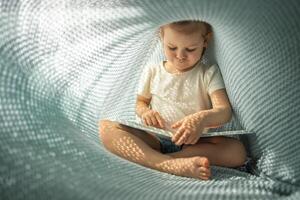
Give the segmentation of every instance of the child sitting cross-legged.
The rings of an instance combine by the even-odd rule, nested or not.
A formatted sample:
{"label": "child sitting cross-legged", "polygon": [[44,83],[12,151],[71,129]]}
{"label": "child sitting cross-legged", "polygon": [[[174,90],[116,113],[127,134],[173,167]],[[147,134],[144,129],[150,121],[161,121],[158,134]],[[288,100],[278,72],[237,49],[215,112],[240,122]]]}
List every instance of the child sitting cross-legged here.
{"label": "child sitting cross-legged", "polygon": [[105,147],[111,152],[121,157],[144,166],[164,172],[181,176],[190,177],[207,180],[211,177],[210,165],[229,167],[240,167],[246,162],[246,150],[242,143],[237,139],[229,137],[219,137],[200,138],[209,128],[221,126],[231,120],[232,110],[219,69],[216,65],[208,66],[201,63],[201,59],[212,36],[212,30],[210,25],[204,22],[196,21],[179,21],[160,27],[160,36],[166,60],[144,70],[137,97],[136,114],[144,124],[172,131],[173,137],[169,141],[148,132],[128,127],[109,120],[103,120],[99,121],[101,139]]}

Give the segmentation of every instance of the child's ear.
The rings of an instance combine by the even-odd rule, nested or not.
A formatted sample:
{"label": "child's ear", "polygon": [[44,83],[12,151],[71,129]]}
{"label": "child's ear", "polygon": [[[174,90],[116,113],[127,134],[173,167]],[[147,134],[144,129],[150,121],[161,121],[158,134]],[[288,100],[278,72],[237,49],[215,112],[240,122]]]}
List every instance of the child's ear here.
{"label": "child's ear", "polygon": [[211,40],[213,36],[213,34],[214,33],[211,32],[207,33],[207,34],[204,39],[204,47],[206,47],[207,49],[208,45],[208,44]]}

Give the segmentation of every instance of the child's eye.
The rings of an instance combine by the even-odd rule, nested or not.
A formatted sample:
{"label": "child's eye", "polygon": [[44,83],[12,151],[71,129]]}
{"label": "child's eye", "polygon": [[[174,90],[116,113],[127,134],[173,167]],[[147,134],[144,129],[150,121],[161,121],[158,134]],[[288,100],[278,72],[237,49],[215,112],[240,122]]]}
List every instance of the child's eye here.
{"label": "child's eye", "polygon": [[174,51],[178,48],[174,47],[169,47],[168,46],[169,50]]}
{"label": "child's eye", "polygon": [[185,49],[189,52],[192,52],[196,50],[196,48],[192,49]]}

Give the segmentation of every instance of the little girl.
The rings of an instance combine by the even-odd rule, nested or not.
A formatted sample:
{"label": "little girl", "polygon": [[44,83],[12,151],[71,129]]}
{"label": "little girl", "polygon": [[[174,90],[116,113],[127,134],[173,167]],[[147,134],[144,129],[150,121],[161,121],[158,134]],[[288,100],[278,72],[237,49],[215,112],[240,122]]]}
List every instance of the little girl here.
{"label": "little girl", "polygon": [[167,60],[162,62],[157,65],[146,68],[143,74],[137,97],[136,114],[144,124],[170,130],[174,134],[171,141],[165,138],[155,136],[150,133],[132,128],[107,120],[101,120],[99,124],[100,128],[100,137],[105,147],[111,152],[126,159],[144,166],[164,172],[181,176],[197,178],[207,180],[211,177],[210,165],[215,165],[227,167],[238,167],[243,165],[246,159],[246,152],[242,143],[234,138],[222,137],[200,138],[201,134],[206,132],[208,128],[220,126],[231,120],[231,108],[221,75],[216,65],[206,66],[200,62],[206,48],[212,36],[212,30],[210,25],[204,22],[196,21],[181,21],[165,25],[160,28],[160,37]]}

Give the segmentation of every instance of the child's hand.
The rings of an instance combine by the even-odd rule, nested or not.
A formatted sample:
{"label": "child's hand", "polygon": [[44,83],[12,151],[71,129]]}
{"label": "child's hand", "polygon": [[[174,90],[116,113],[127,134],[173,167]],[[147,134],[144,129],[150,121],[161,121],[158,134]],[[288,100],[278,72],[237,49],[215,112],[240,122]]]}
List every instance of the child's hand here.
{"label": "child's hand", "polygon": [[176,128],[178,129],[174,135],[173,134],[172,140],[176,145],[189,144],[196,144],[199,139],[202,133],[205,126],[204,127],[204,123],[203,118],[201,118],[196,115],[188,115],[181,120],[177,122],[172,125],[172,128]]}
{"label": "child's hand", "polygon": [[142,116],[141,117],[143,121],[143,123],[147,125],[148,126],[153,126],[158,128],[162,128],[163,130],[165,122],[158,112],[150,109],[146,111],[142,114]]}

